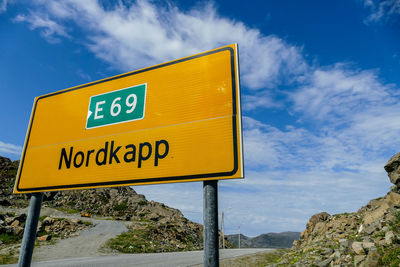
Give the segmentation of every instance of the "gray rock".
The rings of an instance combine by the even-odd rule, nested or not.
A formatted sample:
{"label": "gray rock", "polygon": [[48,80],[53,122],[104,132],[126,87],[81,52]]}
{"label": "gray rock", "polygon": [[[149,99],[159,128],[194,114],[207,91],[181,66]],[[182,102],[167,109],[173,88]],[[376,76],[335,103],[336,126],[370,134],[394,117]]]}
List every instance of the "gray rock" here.
{"label": "gray rock", "polygon": [[380,256],[376,249],[374,250],[372,250],[369,252],[365,261],[365,267],[374,267],[378,266],[380,258]]}
{"label": "gray rock", "polygon": [[328,248],[323,248],[321,254],[324,255],[331,255],[333,253],[333,249],[326,247]]}
{"label": "gray rock", "polygon": [[389,177],[391,182],[392,183],[396,185],[400,182],[400,153],[398,153],[391,158],[390,159],[384,167],[384,168],[388,174]]}
{"label": "gray rock", "polygon": [[366,260],[366,255],[357,255],[355,256],[354,257],[354,266],[357,267],[361,266],[364,262],[365,258]]}
{"label": "gray rock", "polygon": [[364,233],[368,234],[369,235],[370,235],[375,232],[377,228],[376,227],[375,225],[371,225],[369,226],[364,229]]}
{"label": "gray rock", "polygon": [[365,252],[361,242],[353,242],[352,247],[353,251],[358,255],[362,255],[366,253]]}
{"label": "gray rock", "polygon": [[391,231],[387,231],[389,232],[386,232],[385,237],[385,242],[387,245],[391,245],[393,242],[395,238],[395,234]]}
{"label": "gray rock", "polygon": [[375,244],[372,242],[364,242],[363,241],[362,246],[367,252],[372,250],[375,249],[376,249]]}
{"label": "gray rock", "polygon": [[13,217],[9,217],[5,218],[5,223],[9,225],[10,224],[14,221],[15,218]]}
{"label": "gray rock", "polygon": [[325,267],[329,266],[329,265],[333,259],[331,258],[329,258],[323,261],[318,263],[317,266],[320,267]]}
{"label": "gray rock", "polygon": [[345,239],[339,239],[339,244],[341,249],[342,248],[347,249],[349,247],[350,247],[351,242],[349,241],[351,240]]}

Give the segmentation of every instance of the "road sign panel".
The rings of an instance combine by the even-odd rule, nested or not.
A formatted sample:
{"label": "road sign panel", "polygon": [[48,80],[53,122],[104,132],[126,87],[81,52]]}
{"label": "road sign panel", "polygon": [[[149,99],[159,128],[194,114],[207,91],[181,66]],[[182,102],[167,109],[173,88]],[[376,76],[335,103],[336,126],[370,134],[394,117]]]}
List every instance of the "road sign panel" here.
{"label": "road sign panel", "polygon": [[145,84],[135,86],[115,91],[93,96],[90,99],[86,128],[88,129],[113,124],[125,122],[144,118],[146,88],[146,84]]}
{"label": "road sign panel", "polygon": [[64,90],[38,97],[35,100],[14,192],[20,193],[114,186],[212,180],[217,179],[243,178],[240,98],[237,51],[237,45],[231,45],[203,53]]}

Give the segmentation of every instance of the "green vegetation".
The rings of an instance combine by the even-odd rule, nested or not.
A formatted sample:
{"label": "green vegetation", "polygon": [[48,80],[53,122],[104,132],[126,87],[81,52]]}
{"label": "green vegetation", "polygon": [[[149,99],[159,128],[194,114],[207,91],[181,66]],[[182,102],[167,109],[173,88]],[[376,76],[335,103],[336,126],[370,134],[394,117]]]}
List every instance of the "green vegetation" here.
{"label": "green vegetation", "polygon": [[89,221],[81,220],[81,223],[87,226],[92,226],[93,224],[93,223]]}
{"label": "green vegetation", "polygon": [[11,252],[7,253],[9,254],[3,255],[5,254],[0,254],[0,263],[1,265],[6,264],[13,264],[18,262],[18,258],[15,256],[14,256],[15,254]]}
{"label": "green vegetation", "polygon": [[385,233],[387,232],[381,230],[381,231],[374,233],[372,237],[375,238],[381,237],[384,238],[385,237]]}
{"label": "green vegetation", "polygon": [[145,238],[144,231],[137,230],[133,230],[126,233],[123,233],[117,237],[108,241],[107,245],[113,249],[117,250],[123,253],[146,253],[157,252],[156,246],[160,245],[152,243],[154,242],[149,241]]}
{"label": "green vegetation", "polygon": [[178,229],[175,226],[167,224],[163,225],[156,225],[149,223],[138,229],[133,229],[110,240],[106,244],[105,246],[123,253],[149,253],[162,252],[185,251],[200,249],[199,245],[201,242],[196,237],[191,234],[179,233]]}
{"label": "green vegetation", "polygon": [[400,265],[400,249],[398,248],[392,248],[394,249],[387,250],[385,251],[383,256],[382,259],[382,263],[384,266],[397,267]]}
{"label": "green vegetation", "polygon": [[390,229],[396,232],[400,232],[400,211],[399,211],[394,214],[394,220],[390,222],[389,223]]}
{"label": "green vegetation", "polygon": [[1,234],[0,235],[0,241],[4,244],[11,244],[16,243],[22,239],[22,237],[13,235],[9,235],[5,233]]}
{"label": "green vegetation", "polygon": [[80,213],[82,210],[79,209],[79,210],[71,208],[61,207],[56,207],[54,208],[62,212],[69,214],[73,214]]}
{"label": "green vegetation", "polygon": [[247,256],[239,257],[231,259],[223,260],[220,262],[220,266],[223,267],[233,266],[242,267],[248,266],[261,267],[271,264],[278,263],[281,261],[281,256],[286,253],[289,249],[279,249],[274,251],[270,252],[257,253],[257,254]]}
{"label": "green vegetation", "polygon": [[300,258],[297,256],[296,256],[290,261],[290,265],[294,264],[299,261]]}
{"label": "green vegetation", "polygon": [[128,209],[128,206],[127,201],[122,202],[124,203],[114,205],[113,209],[116,211],[124,211]]}
{"label": "green vegetation", "polygon": [[66,204],[69,206],[75,206],[76,204],[76,202],[72,201],[70,201]]}

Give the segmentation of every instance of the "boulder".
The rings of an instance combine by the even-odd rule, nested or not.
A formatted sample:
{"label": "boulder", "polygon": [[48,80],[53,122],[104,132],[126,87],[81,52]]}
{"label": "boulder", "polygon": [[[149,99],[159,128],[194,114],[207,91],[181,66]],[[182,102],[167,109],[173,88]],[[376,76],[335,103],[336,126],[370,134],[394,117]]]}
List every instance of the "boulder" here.
{"label": "boulder", "polygon": [[362,242],[362,247],[366,250],[364,251],[370,252],[368,251],[376,250],[375,244],[372,242]]}
{"label": "boulder", "polygon": [[317,225],[318,223],[318,229],[315,230],[318,231],[322,229],[325,225],[326,224],[322,223],[329,219],[330,216],[331,215],[325,212],[321,212],[312,216],[306,226],[306,230],[304,230],[301,234],[301,238],[303,239],[307,239],[313,232]]}
{"label": "boulder", "polygon": [[51,240],[52,236],[50,235],[44,235],[36,238],[38,239],[36,240],[41,241],[46,241]]}
{"label": "boulder", "polygon": [[387,199],[390,205],[400,206],[400,194],[399,194],[395,192],[392,191],[387,194]]}
{"label": "boulder", "polygon": [[371,212],[366,213],[364,217],[364,224],[367,225],[368,225],[374,222],[378,221],[378,219],[382,218],[388,210],[390,207],[388,201],[383,201],[379,207],[373,211]]}
{"label": "boulder", "polygon": [[362,242],[353,242],[352,244],[352,248],[354,252],[358,255],[362,255],[365,254],[364,247],[363,249]]}
{"label": "boulder", "polygon": [[354,256],[354,266],[358,267],[362,265],[363,264],[366,257],[366,255],[358,255]]}
{"label": "boulder", "polygon": [[43,223],[42,221],[43,225],[48,225],[53,224],[55,220],[54,219],[50,217],[46,217],[43,221]]}
{"label": "boulder", "polygon": [[400,182],[400,153],[397,153],[397,154],[390,158],[389,160],[384,167],[384,168],[388,174],[389,178],[391,182],[392,183],[396,185]]}
{"label": "boulder", "polygon": [[376,249],[374,250],[372,250],[369,252],[365,261],[365,267],[374,267],[379,266],[380,258],[380,256]]}
{"label": "boulder", "polygon": [[8,218],[4,218],[6,219],[4,220],[7,225],[9,225],[16,219],[13,217],[6,217]]}
{"label": "boulder", "polygon": [[395,234],[391,231],[389,231],[385,233],[385,244],[387,245],[391,245],[393,242],[395,238]]}
{"label": "boulder", "polygon": [[20,224],[19,220],[15,219],[11,224],[12,227],[16,227],[20,225]]}

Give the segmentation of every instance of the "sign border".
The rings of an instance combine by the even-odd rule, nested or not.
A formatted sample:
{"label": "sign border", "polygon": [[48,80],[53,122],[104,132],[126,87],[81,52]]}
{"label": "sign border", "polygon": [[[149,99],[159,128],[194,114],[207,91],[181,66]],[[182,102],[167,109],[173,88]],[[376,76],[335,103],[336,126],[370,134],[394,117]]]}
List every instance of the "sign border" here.
{"label": "sign border", "polygon": [[[243,164],[243,159],[241,117],[241,111],[238,112],[238,105],[237,101],[239,101],[237,93],[240,89],[236,78],[239,78],[238,51],[238,47],[235,43],[236,53],[236,62],[235,59],[235,51],[232,47],[228,46],[209,51],[183,58],[142,69],[99,80],[91,83],[85,84],[37,97],[34,104],[23,154],[16,179],[14,193],[37,192],[48,190],[55,191],[58,189],[63,190],[70,190],[79,188],[86,189],[110,186],[120,186],[124,185],[129,186],[136,185],[178,182],[182,180],[190,181],[205,178],[210,178],[205,180],[218,180],[222,176],[231,176],[237,173],[238,169],[238,139],[240,139],[241,157],[241,171],[244,175]],[[199,58],[225,51],[230,52],[231,73],[232,87],[232,108],[233,112],[232,119],[233,141],[234,165],[233,169],[229,171],[214,173],[194,174],[183,176],[173,176],[128,180],[105,182],[87,183],[67,185],[48,186],[44,187],[20,188],[20,180],[23,169],[23,165],[30,136],[31,131],[35,116],[36,107],[39,100],[52,96],[76,90],[117,79],[138,74],[156,69]],[[239,134],[237,131],[237,117],[239,120]],[[16,188],[18,192],[15,192]]]}

